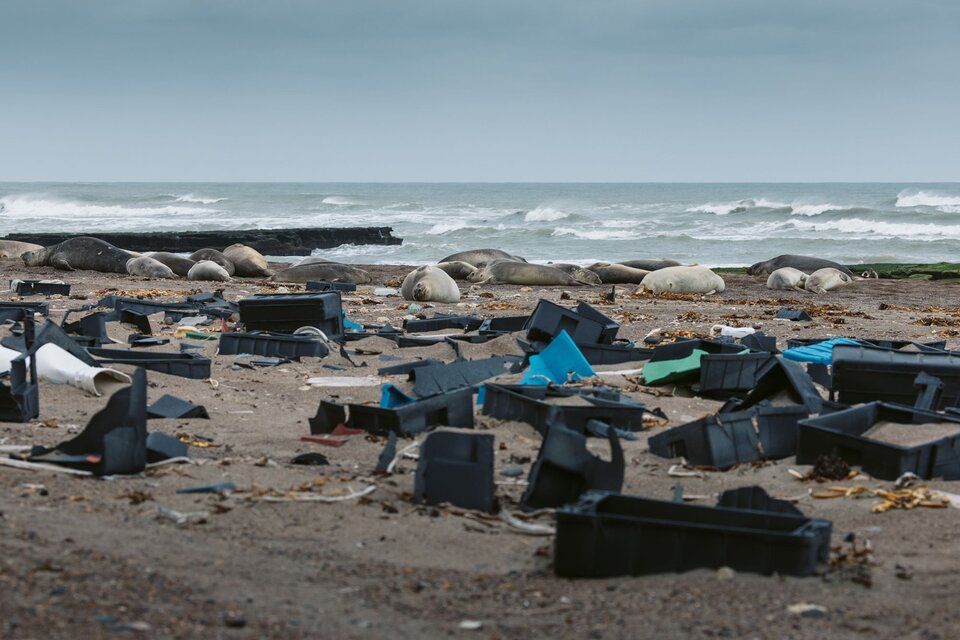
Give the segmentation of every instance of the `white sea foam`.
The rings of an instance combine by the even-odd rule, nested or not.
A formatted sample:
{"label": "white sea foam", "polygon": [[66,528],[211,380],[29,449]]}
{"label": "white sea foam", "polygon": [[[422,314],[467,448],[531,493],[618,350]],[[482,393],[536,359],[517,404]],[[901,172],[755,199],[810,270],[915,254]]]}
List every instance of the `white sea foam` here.
{"label": "white sea foam", "polygon": [[473,227],[466,222],[457,221],[459,222],[447,222],[434,224],[430,229],[428,229],[425,233],[429,235],[440,235],[467,228],[477,228]]}
{"label": "white sea foam", "polygon": [[624,240],[635,239],[639,237],[636,233],[624,231],[594,229],[590,230],[586,229],[578,229],[570,227],[556,227],[551,235],[556,237],[563,236],[571,236],[583,239],[594,240]]}
{"label": "white sea foam", "polygon": [[321,202],[324,204],[328,204],[342,206],[356,205],[363,204],[351,198],[340,196],[329,196],[324,198]]}
{"label": "white sea foam", "polygon": [[106,205],[69,201],[60,201],[40,196],[21,195],[0,197],[0,214],[10,219],[21,218],[64,218],[111,219],[129,217],[162,215],[166,216],[189,215],[217,212],[217,210],[208,208],[172,205],[139,207],[116,205]]}
{"label": "white sea foam", "polygon": [[953,239],[960,239],[960,225],[942,225],[926,223],[896,223],[856,218],[819,222],[811,222],[799,220],[791,220],[789,225],[798,230],[820,232],[837,232],[845,234],[854,234],[861,237],[869,237],[898,238],[915,240],[948,238]]}
{"label": "white sea foam", "polygon": [[779,209],[790,208],[789,204],[773,201],[762,198],[749,198],[730,202],[712,202],[686,209],[686,212],[697,213],[708,213],[716,215],[728,215],[732,213],[741,213],[752,209],[761,208]]}
{"label": "white sea foam", "polygon": [[896,203],[896,207],[918,207],[923,206],[937,208],[946,212],[956,212],[956,207],[960,207],[960,195],[946,195],[923,191],[910,192],[905,190],[900,192],[897,197]]}
{"label": "white sea foam", "polygon": [[526,213],[524,220],[528,222],[539,221],[553,221],[569,217],[570,214],[556,208],[549,206],[539,206]]}
{"label": "white sea foam", "polygon": [[206,198],[187,193],[189,194],[177,195],[170,195],[178,202],[204,204],[215,204],[227,200],[227,197],[213,198]]}
{"label": "white sea foam", "polygon": [[836,211],[845,209],[845,207],[829,203],[825,204],[804,204],[794,203],[791,206],[791,215],[808,216],[817,216],[829,211]]}

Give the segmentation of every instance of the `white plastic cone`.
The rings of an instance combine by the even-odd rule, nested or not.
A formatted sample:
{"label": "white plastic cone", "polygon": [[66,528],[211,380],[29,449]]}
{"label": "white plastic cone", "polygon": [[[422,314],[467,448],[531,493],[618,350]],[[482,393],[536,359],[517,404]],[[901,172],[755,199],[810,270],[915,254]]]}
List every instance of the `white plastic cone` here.
{"label": "white plastic cone", "polygon": [[43,345],[36,351],[37,363],[37,372],[40,379],[55,384],[69,384],[97,396],[111,394],[119,388],[131,383],[131,378],[126,374],[113,369],[89,366],[57,345],[48,343]]}

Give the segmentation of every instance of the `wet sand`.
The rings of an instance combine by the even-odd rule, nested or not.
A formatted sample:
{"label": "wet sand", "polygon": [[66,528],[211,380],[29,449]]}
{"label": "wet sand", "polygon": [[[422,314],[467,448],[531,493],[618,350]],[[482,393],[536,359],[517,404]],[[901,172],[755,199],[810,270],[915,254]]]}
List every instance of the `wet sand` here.
{"label": "wet sand", "polygon": [[[213,357],[212,382],[148,373],[150,402],[167,392],[207,407],[211,420],[151,420],[149,429],[211,440],[213,447],[191,449],[199,464],[160,467],[140,478],[99,481],[51,473],[0,469],[0,636],[7,638],[100,637],[119,630],[146,637],[296,638],[543,637],[950,638],[956,634],[955,577],[960,568],[960,512],[952,508],[871,513],[872,499],[814,499],[788,469],[809,470],[789,459],[682,478],[667,475],[673,461],[650,455],[643,432],[638,442],[624,442],[627,464],[624,492],[669,500],[677,482],[707,505],[724,489],[759,484],[775,497],[795,499],[806,515],[833,520],[836,546],[849,533],[872,542],[876,566],[800,579],[700,570],[685,574],[594,580],[558,579],[551,570],[552,538],[524,535],[497,520],[484,520],[454,509],[422,507],[412,504],[414,459],[403,459],[391,477],[372,473],[384,441],[357,436],[338,449],[300,441],[321,399],[376,401],[378,387],[314,387],[306,383],[313,376],[368,376],[386,363],[373,352],[400,353],[395,344],[380,339],[365,345],[371,353],[353,358],[367,366],[338,372],[321,365],[344,363],[338,356],[253,370],[232,368],[234,356],[215,356],[215,341],[204,343],[203,352]],[[608,287],[556,288],[497,286],[474,290],[462,282],[463,302],[424,310],[494,316],[528,314],[540,297],[565,304],[586,300],[623,325],[619,336],[638,340],[653,329],[706,335],[713,324],[759,325],[784,348],[787,338],[848,336],[922,340],[947,339],[949,348],[960,348],[960,283],[870,279],[822,296],[765,290],[764,279],[729,274],[723,295],[680,300],[622,295],[612,304],[599,304]],[[41,384],[41,414],[30,424],[0,423],[4,445],[54,444],[72,436],[107,402],[72,388]],[[503,509],[514,513],[541,437],[527,424],[497,421],[478,414],[475,428],[494,435],[499,502]],[[53,320],[108,293],[141,289],[195,290],[198,283],[143,280],[119,275],[31,269],[3,260],[4,278],[61,278],[72,285],[75,299],[49,299]],[[348,317],[359,322],[401,324],[408,306],[400,297],[374,297],[373,288],[400,279],[411,268],[375,266],[373,284],[343,298]],[[667,414],[673,427],[716,410],[720,402],[693,397],[683,389],[641,387],[634,376],[604,379]],[[371,486],[377,489],[364,499],[330,504],[269,502],[260,498],[302,489],[332,497]],[[175,494],[180,487],[231,479],[240,490],[228,497]],[[157,505],[183,512],[207,512],[206,522],[181,526],[157,518]],[[815,320],[799,323],[772,319],[781,306],[805,306]],[[231,300],[262,290],[258,280],[238,280],[223,287]],[[309,467],[289,464],[294,455],[316,451],[329,457],[329,466]],[[802,601],[826,607],[823,617],[801,617],[786,608]],[[402,350],[402,354],[453,358],[448,345]],[[834,485],[888,487],[890,483],[863,477]],[[933,480],[930,487],[960,494],[960,483]],[[113,337],[123,341],[131,331],[111,322]],[[517,465],[525,471],[518,480],[498,474]],[[481,622],[479,631],[459,629],[464,620]],[[178,350],[176,340],[150,351]],[[172,334],[154,318],[154,333]],[[489,344],[475,346],[477,356],[489,354]],[[601,453],[606,444],[598,440],[589,447]]]}

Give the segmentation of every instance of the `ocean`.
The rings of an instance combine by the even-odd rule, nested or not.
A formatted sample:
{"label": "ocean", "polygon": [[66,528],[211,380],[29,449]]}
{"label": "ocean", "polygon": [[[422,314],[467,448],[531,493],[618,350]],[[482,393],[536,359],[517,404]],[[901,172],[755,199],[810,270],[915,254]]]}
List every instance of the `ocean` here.
{"label": "ocean", "polygon": [[537,262],[564,261],[586,264],[599,260],[663,257],[713,266],[743,265],[784,253],[815,255],[844,263],[960,261],[960,184],[829,183],[823,184],[522,184],[225,183],[0,183],[0,233],[47,231],[53,232],[210,230],[320,226],[390,226],[403,241],[402,246],[343,246],[314,254],[343,262],[413,264],[431,263],[450,253],[471,248],[496,247]]}

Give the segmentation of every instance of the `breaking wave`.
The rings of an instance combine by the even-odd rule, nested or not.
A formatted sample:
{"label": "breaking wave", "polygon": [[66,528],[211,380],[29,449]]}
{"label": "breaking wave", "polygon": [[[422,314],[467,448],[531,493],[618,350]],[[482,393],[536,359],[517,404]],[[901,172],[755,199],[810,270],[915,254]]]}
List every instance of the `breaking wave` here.
{"label": "breaking wave", "polygon": [[187,193],[189,194],[178,195],[174,194],[170,196],[174,198],[177,202],[204,204],[215,204],[229,199],[225,197],[215,198],[206,198]]}
{"label": "breaking wave", "polygon": [[164,215],[194,215],[198,213],[208,213],[217,212],[216,209],[172,205],[137,207],[128,206],[95,204],[72,201],[60,201],[28,196],[7,196],[0,199],[0,213],[8,218],[110,218]]}
{"label": "breaking wave", "polygon": [[626,240],[635,239],[639,237],[636,233],[620,230],[608,230],[596,229],[590,230],[567,227],[556,227],[551,235],[556,237],[563,236],[571,236],[582,239],[595,240]]}
{"label": "breaking wave", "polygon": [[322,204],[328,204],[342,206],[358,205],[362,203],[347,197],[339,196],[329,196],[322,199]]}
{"label": "breaking wave", "polygon": [[792,227],[801,230],[820,232],[833,231],[848,234],[855,234],[866,237],[909,238],[917,240],[928,238],[943,238],[960,239],[960,225],[942,225],[927,223],[897,223],[857,218],[819,222],[810,222],[794,220],[789,222]]}
{"label": "breaking wave", "polygon": [[554,221],[569,217],[570,214],[550,206],[539,206],[526,213],[524,220],[528,222],[539,221]]}
{"label": "breaking wave", "polygon": [[850,207],[838,205],[831,203],[802,203],[798,202],[788,203],[769,200],[762,198],[751,198],[728,202],[712,202],[685,209],[689,213],[707,213],[721,216],[736,213],[742,213],[758,209],[781,210],[788,211],[791,215],[808,216],[816,216],[831,211],[841,211],[850,209]]}
{"label": "breaking wave", "polygon": [[956,195],[943,195],[929,192],[921,191],[912,192],[902,191],[897,197],[895,206],[903,208],[910,207],[929,207],[936,208],[948,213],[955,213],[960,212],[960,196]]}

